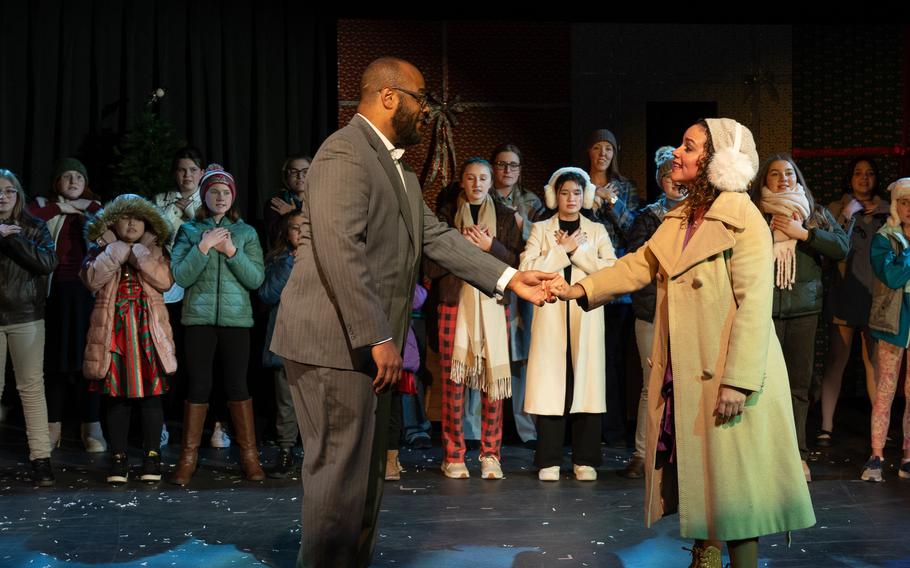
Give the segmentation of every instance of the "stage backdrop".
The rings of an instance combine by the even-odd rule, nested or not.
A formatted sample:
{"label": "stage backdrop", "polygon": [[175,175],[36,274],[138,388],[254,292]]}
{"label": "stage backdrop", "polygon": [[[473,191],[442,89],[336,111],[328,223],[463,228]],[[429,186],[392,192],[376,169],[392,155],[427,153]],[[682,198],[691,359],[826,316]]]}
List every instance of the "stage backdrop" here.
{"label": "stage backdrop", "polygon": [[77,155],[87,162],[92,187],[109,197],[111,149],[118,137],[131,127],[155,89],[162,86],[168,92],[160,104],[160,115],[174,126],[179,136],[200,148],[208,160],[221,163],[238,178],[239,205],[251,220],[260,216],[261,205],[280,182],[279,168],[287,152],[313,152],[336,124],[335,20],[324,18],[303,3],[289,0],[261,2],[182,1],[126,2],[115,0],[34,1],[0,2],[0,66],[3,70],[3,86],[0,90],[0,165],[19,173],[30,194],[44,194],[49,188],[52,164],[60,156]]}
{"label": "stage backdrop", "polygon": [[[356,111],[360,74],[371,60],[382,55],[394,55],[413,62],[424,74],[428,89],[437,101],[445,103],[447,117],[434,120],[432,131],[439,120],[448,120],[457,162],[472,156],[488,157],[493,148],[504,142],[513,142],[523,153],[522,183],[525,188],[540,194],[552,170],[570,163],[570,42],[570,25],[564,23],[397,21],[340,20],[338,27],[339,124],[346,124]],[[427,135],[422,144],[407,151],[404,158],[421,176],[426,201],[432,208],[442,183],[439,175],[430,183],[434,149],[441,141]],[[450,171],[450,178],[458,177]]]}

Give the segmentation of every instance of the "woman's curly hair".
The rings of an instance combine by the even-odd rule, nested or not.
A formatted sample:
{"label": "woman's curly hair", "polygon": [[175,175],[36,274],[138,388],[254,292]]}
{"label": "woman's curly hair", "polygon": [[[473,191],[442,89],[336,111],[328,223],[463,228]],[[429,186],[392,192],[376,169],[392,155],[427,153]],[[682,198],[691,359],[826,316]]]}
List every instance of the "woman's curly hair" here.
{"label": "woman's curly hair", "polygon": [[719,190],[708,180],[708,166],[715,153],[712,137],[706,121],[702,119],[695,123],[702,127],[706,135],[706,140],[704,146],[704,155],[697,161],[698,169],[695,179],[691,182],[682,186],[688,191],[688,196],[683,204],[688,222],[692,222],[697,213],[708,209],[719,194]]}

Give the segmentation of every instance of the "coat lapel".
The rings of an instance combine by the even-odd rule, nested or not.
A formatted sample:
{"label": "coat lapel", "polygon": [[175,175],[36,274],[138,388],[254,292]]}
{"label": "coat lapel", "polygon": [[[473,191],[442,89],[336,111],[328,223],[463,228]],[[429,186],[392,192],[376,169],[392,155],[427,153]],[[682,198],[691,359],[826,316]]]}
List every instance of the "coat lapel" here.
{"label": "coat lapel", "polygon": [[[412,247],[417,248],[415,234],[413,209],[409,203],[409,197],[402,184],[401,178],[388,150],[369,124],[358,116],[354,116],[351,122],[359,127],[364,133],[371,147],[376,151],[377,159],[385,172],[397,198],[401,215],[411,240]],[[405,177],[407,178],[407,169],[405,169]]]}
{"label": "coat lapel", "polygon": [[[412,216],[414,230],[411,234],[416,253],[418,247],[417,240],[414,235],[422,235],[423,229],[423,219],[422,215],[423,211],[423,195],[419,180],[415,172],[406,164],[402,162],[406,184],[406,195]],[[415,254],[415,258],[420,256]]]}
{"label": "coat lapel", "polygon": [[554,215],[546,222],[544,234],[547,244],[547,251],[551,250],[558,246],[556,242],[555,233],[559,228],[559,224],[558,215]]}
{"label": "coat lapel", "polygon": [[679,207],[667,213],[662,224],[652,238],[648,245],[671,279],[679,275],[706,259],[733,247],[735,243],[735,231],[743,229],[745,225],[745,210],[742,201],[722,192],[705,215],[701,225],[695,232],[683,250],[686,232],[684,207]]}

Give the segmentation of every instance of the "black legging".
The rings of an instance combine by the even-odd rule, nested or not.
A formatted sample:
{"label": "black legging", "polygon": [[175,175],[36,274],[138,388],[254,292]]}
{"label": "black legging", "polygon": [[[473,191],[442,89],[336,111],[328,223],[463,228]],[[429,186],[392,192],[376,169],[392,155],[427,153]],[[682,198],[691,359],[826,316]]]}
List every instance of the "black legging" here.
{"label": "black legging", "polygon": [[536,467],[543,468],[561,465],[567,424],[571,432],[572,464],[598,467],[602,462],[600,447],[601,425],[602,413],[570,413],[573,400],[574,378],[571,361],[567,362],[564,415],[537,415],[537,430],[538,442],[534,460]]}
{"label": "black legging", "polygon": [[[538,444],[534,459],[536,467],[545,468],[561,465],[562,459],[562,452],[567,423],[571,431],[572,460],[573,464],[595,467],[600,466],[602,462],[600,447],[602,413],[570,413],[574,395],[574,366],[571,354],[571,335],[570,310],[566,309],[566,336],[566,373],[564,407],[563,415],[537,415],[537,434]],[[567,269],[566,276],[570,282],[571,274]]]}
{"label": "black legging", "polygon": [[112,454],[126,453],[128,445],[128,438],[132,406],[137,405],[140,409],[142,428],[143,452],[160,451],[160,440],[163,421],[163,413],[160,396],[150,396],[134,399],[123,397],[107,397],[107,416],[108,440]]}
{"label": "black legging", "polygon": [[247,373],[250,345],[249,329],[245,328],[191,325],[185,327],[186,366],[188,380],[187,399],[189,403],[200,404],[209,402],[213,381],[213,367],[217,358],[220,364],[227,401],[242,401],[250,398],[247,383]]}

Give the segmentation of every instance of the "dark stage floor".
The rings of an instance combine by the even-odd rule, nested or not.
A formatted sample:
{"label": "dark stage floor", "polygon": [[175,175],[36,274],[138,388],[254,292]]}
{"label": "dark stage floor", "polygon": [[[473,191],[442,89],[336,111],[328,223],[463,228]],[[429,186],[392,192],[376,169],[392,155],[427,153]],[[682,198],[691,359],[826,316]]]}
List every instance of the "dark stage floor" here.
{"label": "dark stage floor", "polygon": [[[71,438],[54,455],[58,481],[54,489],[34,489],[27,480],[22,430],[14,425],[0,427],[0,567],[111,566],[208,566],[293,566],[299,539],[300,486],[296,480],[247,483],[240,478],[234,450],[203,450],[204,464],[189,489],[132,482],[122,488],[110,488],[104,481],[108,456],[88,457]],[[512,445],[504,449],[504,481],[480,480],[475,456],[469,465],[474,476],[468,481],[445,479],[438,470],[442,450],[401,452],[406,471],[401,482],[386,484],[375,565],[439,568],[460,567],[688,566],[688,560],[675,518],[665,519],[648,531],[642,525],[643,483],[615,476],[629,453],[604,448],[605,463],[595,484],[571,480],[567,468],[560,483],[540,483],[531,464],[532,451]],[[812,457],[814,481],[810,485],[818,519],[817,527],[795,533],[790,548],[782,534],[762,539],[760,566],[910,566],[910,480],[899,480],[894,466],[900,456],[897,442],[885,450],[889,461],[884,484],[858,482],[868,443],[864,401],[844,404],[844,424],[837,433],[836,446]],[[164,459],[172,464],[180,448],[169,445]],[[263,451],[266,462],[274,455],[273,447]]]}

